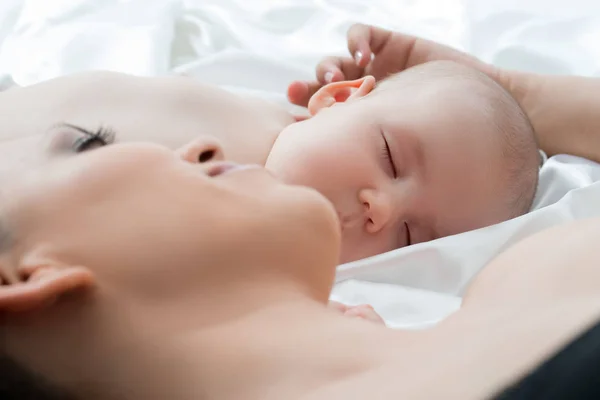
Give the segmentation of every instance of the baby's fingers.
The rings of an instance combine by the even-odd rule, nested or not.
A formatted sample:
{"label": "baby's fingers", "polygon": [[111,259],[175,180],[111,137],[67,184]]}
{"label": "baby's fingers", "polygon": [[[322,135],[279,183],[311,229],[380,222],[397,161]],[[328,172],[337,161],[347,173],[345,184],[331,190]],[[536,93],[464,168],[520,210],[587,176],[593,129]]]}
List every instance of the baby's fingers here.
{"label": "baby's fingers", "polygon": [[352,58],[346,57],[327,57],[318,64],[316,70],[316,81],[294,81],[288,87],[287,93],[289,101],[293,104],[306,107],[311,97],[323,86],[330,83],[346,80],[353,80],[361,78],[364,73],[364,69],[357,66]]}
{"label": "baby's fingers", "polygon": [[348,29],[347,38],[348,49],[356,65],[364,67],[370,62],[372,53],[369,41],[371,36],[371,27],[363,24],[354,24]]}
{"label": "baby's fingers", "polygon": [[350,58],[331,57],[327,57],[320,62],[316,69],[316,81],[294,81],[288,87],[287,93],[289,101],[293,104],[306,107],[311,97],[323,86],[330,83],[346,80],[351,80],[360,78],[363,71],[362,68],[357,67]]}
{"label": "baby's fingers", "polygon": [[323,85],[333,82],[345,80],[353,80],[362,77],[364,70],[363,68],[357,66],[353,59],[348,57],[327,57],[320,62],[317,66],[316,71],[317,80]]}
{"label": "baby's fingers", "polygon": [[385,322],[381,316],[375,312],[375,310],[369,305],[360,305],[348,307],[348,309],[344,312],[344,316],[358,318],[385,325]]}
{"label": "baby's fingers", "polygon": [[342,60],[337,57],[327,57],[318,64],[316,68],[316,75],[317,81],[323,85],[333,82],[344,80],[345,78],[341,68]]}
{"label": "baby's fingers", "polygon": [[341,313],[345,313],[348,309],[349,308],[347,305],[331,300],[328,304],[328,308],[335,310]]}
{"label": "baby's fingers", "polygon": [[348,31],[347,35],[348,49],[353,58],[356,65],[362,68],[366,67],[370,62],[373,56],[382,51],[392,36],[392,32],[384,29],[368,25],[360,24],[354,24]]}
{"label": "baby's fingers", "polygon": [[319,82],[315,81],[293,81],[288,87],[287,92],[287,96],[289,101],[293,104],[304,107],[307,107],[309,101],[313,94],[317,92],[322,86]]}

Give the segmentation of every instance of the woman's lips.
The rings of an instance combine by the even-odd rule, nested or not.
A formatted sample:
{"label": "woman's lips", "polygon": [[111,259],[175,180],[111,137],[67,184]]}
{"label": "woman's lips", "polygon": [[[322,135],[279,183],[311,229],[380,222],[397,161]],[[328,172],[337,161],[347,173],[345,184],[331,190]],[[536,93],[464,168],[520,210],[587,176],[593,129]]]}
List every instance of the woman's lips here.
{"label": "woman's lips", "polygon": [[251,169],[263,168],[261,166],[253,164],[239,164],[231,162],[222,162],[214,164],[208,168],[207,172],[207,176],[214,177],[236,171]]}

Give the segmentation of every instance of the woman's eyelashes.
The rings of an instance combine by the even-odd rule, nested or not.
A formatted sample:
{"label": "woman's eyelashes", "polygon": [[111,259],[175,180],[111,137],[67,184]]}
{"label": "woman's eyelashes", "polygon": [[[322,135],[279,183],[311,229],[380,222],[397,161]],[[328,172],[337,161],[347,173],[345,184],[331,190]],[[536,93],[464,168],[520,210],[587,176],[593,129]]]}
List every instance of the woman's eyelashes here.
{"label": "woman's eyelashes", "polygon": [[385,161],[389,164],[393,178],[397,178],[397,171],[390,148],[384,133],[383,132],[381,133],[383,140],[382,155]]}
{"label": "woman's eyelashes", "polygon": [[105,146],[114,143],[115,139],[115,132],[111,128],[105,127],[100,127],[93,131],[88,130],[77,126],[69,125],[72,129],[73,128],[82,134],[73,142],[72,147],[73,152],[79,153],[96,148]]}

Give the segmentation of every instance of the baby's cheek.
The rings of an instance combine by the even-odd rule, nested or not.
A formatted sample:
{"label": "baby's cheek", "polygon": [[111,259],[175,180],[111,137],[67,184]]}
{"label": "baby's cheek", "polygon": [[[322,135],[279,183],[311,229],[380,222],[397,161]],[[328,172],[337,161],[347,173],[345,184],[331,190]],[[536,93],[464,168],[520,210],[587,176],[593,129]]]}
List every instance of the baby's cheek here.
{"label": "baby's cheek", "polygon": [[[304,141],[283,140],[279,143],[276,143],[265,163],[265,167],[285,182],[289,184],[303,185],[319,189],[319,186],[328,184],[324,181],[327,165],[327,158],[319,149],[315,149],[312,145],[306,145]],[[329,163],[335,162],[329,158]]]}

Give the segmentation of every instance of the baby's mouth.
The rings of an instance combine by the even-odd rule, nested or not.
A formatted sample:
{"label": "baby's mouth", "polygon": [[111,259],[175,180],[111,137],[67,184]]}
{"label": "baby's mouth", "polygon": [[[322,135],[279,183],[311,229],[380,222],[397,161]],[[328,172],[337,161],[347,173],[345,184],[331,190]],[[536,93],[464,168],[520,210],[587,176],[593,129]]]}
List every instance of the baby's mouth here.
{"label": "baby's mouth", "polygon": [[360,213],[349,214],[345,214],[339,211],[337,211],[338,218],[340,222],[340,225],[342,232],[359,224],[360,224],[361,218],[361,217]]}

